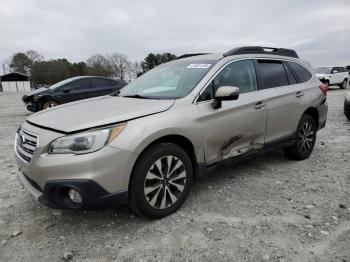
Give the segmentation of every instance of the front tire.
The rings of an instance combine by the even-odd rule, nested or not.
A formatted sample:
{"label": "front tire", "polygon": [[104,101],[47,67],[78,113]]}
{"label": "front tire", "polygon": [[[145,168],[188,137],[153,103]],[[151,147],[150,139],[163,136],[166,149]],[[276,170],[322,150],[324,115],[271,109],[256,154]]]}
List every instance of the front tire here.
{"label": "front tire", "polygon": [[348,80],[346,79],[344,79],[344,80],[340,86],[341,89],[346,89],[347,88],[347,84]]}
{"label": "front tire", "polygon": [[44,102],[42,106],[42,108],[43,110],[57,106],[59,104],[55,101],[51,100]]}
{"label": "front tire", "polygon": [[193,177],[193,169],[191,160],[187,153],[180,147],[171,143],[161,143],[155,145],[143,152],[135,165],[132,175],[129,188],[130,206],[133,211],[137,214],[149,218],[160,218],[168,215],[176,211],[183,203],[188,196]]}
{"label": "front tire", "polygon": [[294,146],[282,148],[287,157],[294,160],[303,160],[309,157],[313,150],[316,140],[316,135],[317,129],[315,121],[310,115],[303,115],[299,122],[298,127],[296,133],[296,140]]}

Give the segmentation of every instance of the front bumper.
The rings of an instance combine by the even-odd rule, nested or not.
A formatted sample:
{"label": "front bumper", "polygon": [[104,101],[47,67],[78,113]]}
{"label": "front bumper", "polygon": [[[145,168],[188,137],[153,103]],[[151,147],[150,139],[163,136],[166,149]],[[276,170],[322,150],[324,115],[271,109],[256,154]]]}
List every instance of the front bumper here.
{"label": "front bumper", "polygon": [[[43,190],[32,180],[26,176],[18,169],[17,176],[21,183],[33,197],[37,201],[41,202],[43,204],[52,208],[87,209],[105,207],[119,207],[128,204],[128,192],[127,190],[115,193],[109,193],[98,184],[92,180],[86,179],[56,180],[48,181],[46,182]],[[71,201],[68,196],[68,189],[76,189],[81,195],[83,200],[82,204],[76,204]]]}
{"label": "front bumper", "polygon": [[[118,205],[119,199],[123,205],[125,196],[120,197],[120,193],[127,194],[131,172],[138,155],[137,153],[132,152],[107,145],[103,148],[93,153],[79,155],[69,154],[47,154],[49,144],[55,139],[63,135],[59,133],[37,127],[26,122],[22,124],[21,129],[33,135],[37,136],[37,146],[30,160],[26,161],[19,155],[15,144],[15,157],[19,170],[18,176],[23,185],[28,189],[35,199],[49,206],[70,207],[66,202],[58,201],[59,197],[64,197],[63,191],[69,188],[76,188],[85,198],[84,207],[93,207],[108,204],[112,202],[114,206]],[[56,188],[61,188],[57,192]]]}
{"label": "front bumper", "polygon": [[27,110],[32,112],[36,112],[40,111],[40,106],[37,104],[32,103],[34,102],[24,102],[25,107],[26,105]]}

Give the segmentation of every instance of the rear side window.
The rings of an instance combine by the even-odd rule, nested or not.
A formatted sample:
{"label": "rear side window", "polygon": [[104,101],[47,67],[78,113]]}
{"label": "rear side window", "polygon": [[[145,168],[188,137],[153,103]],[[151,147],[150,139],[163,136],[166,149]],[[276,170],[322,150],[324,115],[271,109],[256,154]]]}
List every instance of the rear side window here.
{"label": "rear side window", "polygon": [[110,86],[118,86],[122,84],[118,81],[112,80],[108,80]]}
{"label": "rear side window", "polygon": [[311,79],[312,76],[311,73],[302,66],[297,63],[288,61],[287,63],[291,68],[297,76],[299,79],[301,83],[306,82]]}
{"label": "rear side window", "polygon": [[98,78],[93,78],[92,81],[92,86],[95,88],[100,88],[107,87],[111,85],[109,80],[108,79]]}
{"label": "rear side window", "polygon": [[263,83],[263,88],[265,89],[288,85],[287,77],[282,61],[268,60],[258,60],[258,65],[261,76]]}
{"label": "rear side window", "polygon": [[298,82],[290,68],[286,65],[285,64],[285,68],[284,66],[286,72],[289,85],[297,84]]}

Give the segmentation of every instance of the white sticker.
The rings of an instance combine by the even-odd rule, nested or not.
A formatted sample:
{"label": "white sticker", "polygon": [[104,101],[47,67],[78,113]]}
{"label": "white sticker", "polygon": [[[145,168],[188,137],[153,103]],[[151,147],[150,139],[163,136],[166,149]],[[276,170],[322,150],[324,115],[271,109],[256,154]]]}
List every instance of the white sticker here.
{"label": "white sticker", "polygon": [[210,67],[212,65],[210,64],[189,64],[191,65],[187,66],[187,68],[193,68],[202,69],[206,69]]}

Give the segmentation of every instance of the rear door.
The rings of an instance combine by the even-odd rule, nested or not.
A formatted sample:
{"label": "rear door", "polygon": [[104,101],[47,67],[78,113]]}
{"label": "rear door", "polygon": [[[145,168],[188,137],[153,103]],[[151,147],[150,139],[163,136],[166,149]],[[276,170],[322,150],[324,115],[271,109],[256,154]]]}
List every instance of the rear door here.
{"label": "rear door", "polygon": [[113,93],[117,88],[117,82],[110,79],[104,78],[92,78],[92,88],[90,93],[90,97],[94,97],[106,95]]}
{"label": "rear door", "polygon": [[265,141],[266,144],[272,144],[281,140],[290,138],[295,133],[300,117],[302,109],[301,107],[301,100],[305,99],[303,91],[303,87],[298,84],[297,76],[292,71],[282,60],[264,59],[257,59],[257,69],[261,83],[260,88],[262,89],[261,96],[266,102],[268,114]]}
{"label": "rear door", "polygon": [[[254,61],[250,59],[231,62],[224,66],[213,78],[208,85],[200,95],[197,101],[203,133],[203,140],[205,156],[207,165],[229,158],[243,154],[254,149],[259,149],[263,147],[265,134],[267,115],[267,110],[257,91],[257,82]],[[222,101],[222,107],[217,109],[213,109],[212,104],[214,94],[220,86],[234,86],[240,88],[240,95],[238,100],[230,101]]]}

